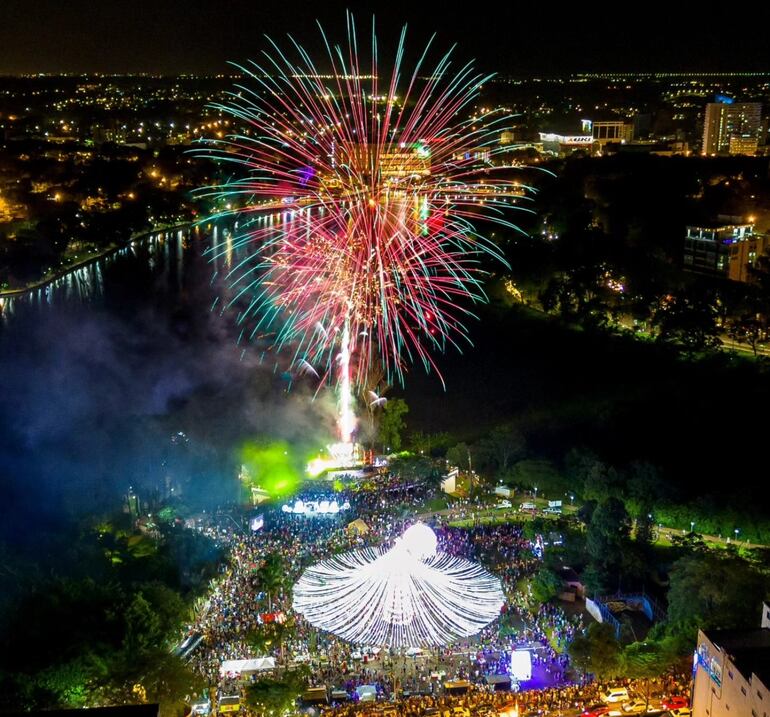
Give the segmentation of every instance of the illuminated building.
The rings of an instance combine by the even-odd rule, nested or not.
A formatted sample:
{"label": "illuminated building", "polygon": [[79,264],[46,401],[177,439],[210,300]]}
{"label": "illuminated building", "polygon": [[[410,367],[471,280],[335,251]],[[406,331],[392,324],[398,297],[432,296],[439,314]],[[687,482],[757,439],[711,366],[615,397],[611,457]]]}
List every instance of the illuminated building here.
{"label": "illuminated building", "polygon": [[704,124],[702,151],[702,155],[731,154],[745,154],[751,139],[758,140],[761,121],[761,103],[746,103],[716,102],[706,104]]}
{"label": "illuminated building", "polygon": [[752,241],[754,237],[753,224],[726,224],[711,226],[687,226],[684,246],[684,268],[688,271],[716,276],[728,277],[730,273],[731,247],[736,243]]}
{"label": "illuminated building", "polygon": [[[378,166],[384,180],[394,182],[401,180],[427,176],[431,175],[431,152],[428,146],[420,143],[407,145],[403,144],[391,145],[390,149],[379,154]],[[336,146],[329,156],[332,165],[343,164],[360,168],[371,166],[374,162],[374,153],[377,148],[367,144],[352,144],[344,148]],[[338,178],[331,173],[324,177],[327,186],[334,186],[339,184]]]}
{"label": "illuminated building", "polygon": [[598,144],[600,149],[610,143],[623,143],[630,142],[633,137],[633,125],[622,121],[607,121],[603,122],[592,122],[592,133],[595,143]]}
{"label": "illuminated building", "polygon": [[767,717],[770,713],[770,624],[770,606],[763,604],[761,627],[756,629],[734,630],[699,631],[694,661],[692,696],[692,717]]}
{"label": "illuminated building", "polygon": [[419,144],[414,146],[400,146],[390,151],[383,152],[380,156],[380,170],[384,179],[398,179],[430,175],[431,167],[430,159],[431,155],[430,150],[427,146]]}
{"label": "illuminated building", "polygon": [[728,278],[732,280],[744,283],[750,283],[753,279],[750,270],[756,263],[757,259],[765,255],[770,247],[770,236],[763,234],[752,234],[741,241],[733,242],[730,247]]}
{"label": "illuminated building", "polygon": [[591,151],[594,143],[594,138],[592,134],[582,135],[562,135],[554,133],[541,133],[539,135],[542,143],[544,152],[550,153],[559,156],[566,156],[578,150]]}
{"label": "illuminated building", "polygon": [[728,153],[731,155],[747,155],[751,156],[756,155],[758,148],[759,140],[756,135],[732,135],[729,140],[729,146]]}

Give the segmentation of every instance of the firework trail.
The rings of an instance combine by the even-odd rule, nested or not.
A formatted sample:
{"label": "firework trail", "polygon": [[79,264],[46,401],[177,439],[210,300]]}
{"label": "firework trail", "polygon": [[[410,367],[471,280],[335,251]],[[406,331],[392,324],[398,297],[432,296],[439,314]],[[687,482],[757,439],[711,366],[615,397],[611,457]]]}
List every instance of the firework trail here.
{"label": "firework trail", "polygon": [[[476,231],[479,219],[516,229],[504,216],[523,198],[519,184],[496,178],[489,160],[500,150],[499,137],[511,117],[493,114],[469,115],[483,83],[492,77],[477,73],[470,63],[454,67],[451,51],[429,65],[429,43],[409,75],[404,71],[405,27],[401,34],[390,74],[384,77],[379,67],[377,38],[372,28],[370,57],[365,68],[353,19],[349,14],[346,46],[332,45],[321,30],[326,49],[323,71],[292,37],[285,53],[272,39],[261,60],[240,68],[246,78],[216,108],[234,118],[241,129],[223,138],[207,140],[199,155],[212,157],[241,176],[204,190],[205,196],[234,208],[218,214],[237,218],[239,228],[232,247],[240,259],[234,260],[227,275],[244,340],[268,339],[274,349],[286,351],[303,373],[316,366],[322,379],[361,388],[375,363],[381,365],[389,382],[403,382],[406,366],[416,361],[435,369],[433,354],[467,340],[466,320],[473,316],[466,304],[484,301],[482,261],[486,255],[504,262],[498,247]],[[342,406],[341,431],[347,432],[352,409]]]}

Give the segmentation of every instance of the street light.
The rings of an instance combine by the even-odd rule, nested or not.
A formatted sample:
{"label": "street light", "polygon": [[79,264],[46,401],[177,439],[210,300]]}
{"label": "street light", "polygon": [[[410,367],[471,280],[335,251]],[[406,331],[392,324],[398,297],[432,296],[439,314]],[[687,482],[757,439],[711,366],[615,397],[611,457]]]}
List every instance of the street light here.
{"label": "street light", "polygon": [[693,533],[694,532],[694,528],[695,522],[693,521],[692,520],[690,524],[691,526],[691,531],[689,532]]}

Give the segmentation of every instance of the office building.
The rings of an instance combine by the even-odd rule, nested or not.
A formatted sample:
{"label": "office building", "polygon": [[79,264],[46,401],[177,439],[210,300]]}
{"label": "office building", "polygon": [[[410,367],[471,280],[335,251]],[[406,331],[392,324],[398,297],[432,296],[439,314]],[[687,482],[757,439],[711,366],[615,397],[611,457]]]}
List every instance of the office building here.
{"label": "office building", "polygon": [[615,143],[623,143],[630,142],[633,137],[633,124],[620,121],[605,121],[601,122],[592,122],[592,132],[595,144],[598,144],[600,151],[606,144]]}
{"label": "office building", "polygon": [[[739,242],[753,242],[756,238],[753,224],[725,224],[708,226],[687,226],[686,232],[683,261],[685,270],[698,273],[730,278],[730,265],[732,255],[737,264],[745,254],[737,251],[733,256],[732,247]],[[751,251],[747,248],[752,245],[747,243],[746,258]],[[740,275],[736,268],[734,273]]]}
{"label": "office building", "polygon": [[735,154],[745,154],[751,139],[759,139],[761,120],[761,103],[745,103],[715,102],[706,105],[704,124],[702,150],[702,155]]}

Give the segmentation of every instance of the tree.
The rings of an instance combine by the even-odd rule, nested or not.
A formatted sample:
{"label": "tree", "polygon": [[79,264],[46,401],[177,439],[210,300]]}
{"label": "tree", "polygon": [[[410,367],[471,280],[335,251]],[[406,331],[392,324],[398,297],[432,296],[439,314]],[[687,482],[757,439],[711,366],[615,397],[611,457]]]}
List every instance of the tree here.
{"label": "tree", "polygon": [[590,580],[589,586],[595,591],[606,591],[611,584],[615,582],[615,577],[619,581],[624,563],[624,549],[627,545],[631,526],[628,514],[622,502],[618,498],[610,497],[600,503],[594,512],[587,530],[586,545],[589,561],[588,576]]}
{"label": "tree", "polygon": [[529,458],[517,462],[503,477],[508,481],[524,488],[532,489],[536,487],[541,496],[559,497],[565,495],[569,488],[569,483],[563,475],[550,460]]}
{"label": "tree", "polygon": [[658,341],[679,345],[689,354],[709,349],[717,348],[721,343],[717,326],[718,310],[713,301],[700,297],[695,298],[679,296],[662,301],[653,315],[652,323],[658,329]]}
{"label": "tree", "polygon": [[125,614],[126,630],[124,642],[124,646],[129,655],[136,654],[163,643],[164,637],[161,620],[140,591],[133,598]]}
{"label": "tree", "polygon": [[160,717],[177,717],[182,713],[183,701],[187,696],[201,692],[206,685],[201,676],[179,657],[159,647],[145,653],[136,667],[141,670],[141,674],[137,676],[136,683],[141,685],[144,698],[147,702],[160,704]]}
{"label": "tree", "polygon": [[405,480],[419,482],[427,485],[432,488],[439,488],[443,479],[442,472],[433,460],[426,456],[422,455],[410,455],[408,456],[400,456],[390,461],[389,467],[391,472]]}
{"label": "tree", "polygon": [[581,492],[589,475],[598,470],[606,470],[606,466],[595,453],[587,449],[575,447],[570,450],[565,457],[564,462],[565,472],[569,481],[571,486],[576,490]]}
{"label": "tree", "polygon": [[427,456],[433,457],[441,455],[445,453],[451,442],[451,438],[448,433],[442,432],[427,434],[421,431],[417,431],[411,434],[409,442],[412,450],[416,453]]}
{"label": "tree", "polygon": [[598,505],[596,500],[587,500],[582,504],[577,513],[578,519],[586,526],[590,525],[594,513]]}
{"label": "tree", "polygon": [[593,499],[601,502],[611,496],[619,495],[620,491],[621,480],[619,474],[612,466],[608,466],[600,461],[597,461],[588,468],[584,478],[582,492],[584,499]]}
{"label": "tree", "polygon": [[532,579],[531,586],[533,597],[540,603],[547,603],[558,595],[561,591],[563,583],[562,579],[551,569],[547,567],[541,567]]}
{"label": "tree", "polygon": [[678,659],[678,655],[672,649],[671,641],[647,641],[645,642],[634,642],[626,646],[621,656],[622,672],[623,676],[641,681],[646,705],[649,706],[650,694],[650,679],[658,677],[671,667]]}
{"label": "tree", "polygon": [[409,412],[408,404],[401,398],[391,398],[385,405],[383,409],[379,424],[379,439],[380,443],[386,451],[392,452],[396,452],[400,450],[402,441],[402,432],[406,425],[403,416]]}
{"label": "tree", "polygon": [[483,447],[491,460],[492,468],[498,472],[504,473],[511,467],[514,462],[523,456],[526,448],[526,442],[522,433],[514,425],[506,424],[497,427],[491,431],[489,435],[482,440]]}
{"label": "tree", "polygon": [[270,622],[261,625],[253,630],[247,635],[246,640],[250,647],[257,653],[262,655],[271,653],[279,645],[283,652],[283,644],[289,634],[289,629],[286,623]]}
{"label": "tree", "polygon": [[585,674],[592,674],[601,679],[606,679],[614,677],[621,673],[621,647],[615,636],[614,629],[608,624],[595,622],[590,625],[584,634],[576,636],[568,648],[570,659],[575,666]]}
{"label": "tree", "polygon": [[447,450],[447,461],[452,465],[457,466],[460,470],[469,471],[472,460],[471,457],[471,448],[464,442],[459,442]]}
{"label": "tree", "polygon": [[273,607],[273,600],[282,590],[285,584],[286,568],[284,561],[280,554],[276,552],[272,552],[267,555],[257,572],[258,586],[268,595],[268,608],[272,613]]}
{"label": "tree", "polygon": [[292,709],[295,701],[301,694],[305,686],[307,678],[307,671],[298,669],[285,672],[279,677],[266,676],[259,679],[247,687],[245,693],[245,701],[246,705],[260,714],[281,714]]}
{"label": "tree", "polygon": [[667,501],[670,497],[671,491],[668,484],[654,465],[643,461],[636,461],[631,463],[626,472],[626,477],[625,481],[627,490],[626,506],[632,516],[638,518],[645,516],[652,511],[652,506]]}
{"label": "tree", "polygon": [[756,314],[752,315],[744,315],[731,321],[728,326],[728,335],[735,342],[748,345],[756,358],[759,346],[767,342],[768,338],[767,327],[764,322],[758,319]]}
{"label": "tree", "polygon": [[670,573],[670,587],[668,595],[668,624],[673,631],[691,635],[694,639],[697,629],[726,629],[755,627],[759,622],[759,610],[770,586],[767,576],[739,556],[721,551],[707,550],[684,556],[675,562]]}

